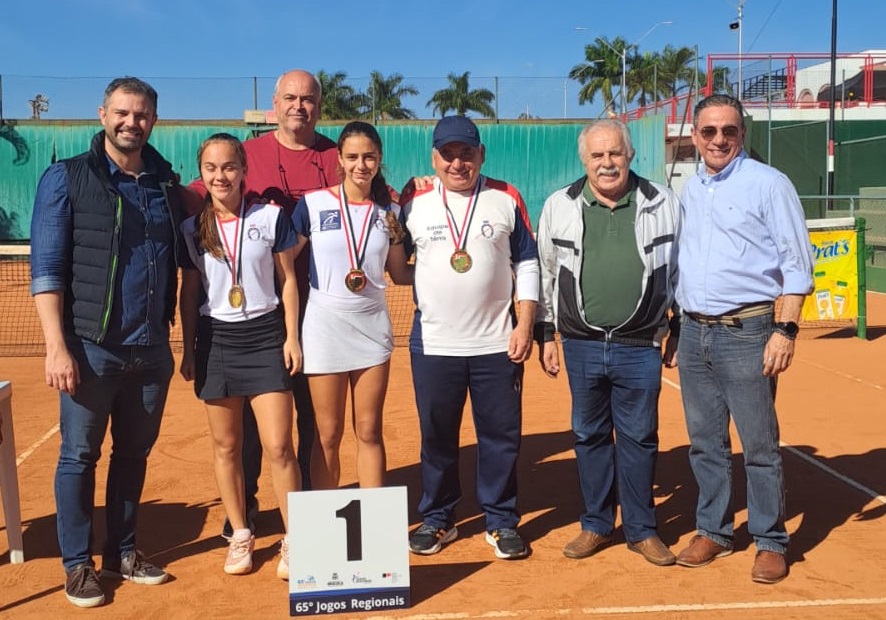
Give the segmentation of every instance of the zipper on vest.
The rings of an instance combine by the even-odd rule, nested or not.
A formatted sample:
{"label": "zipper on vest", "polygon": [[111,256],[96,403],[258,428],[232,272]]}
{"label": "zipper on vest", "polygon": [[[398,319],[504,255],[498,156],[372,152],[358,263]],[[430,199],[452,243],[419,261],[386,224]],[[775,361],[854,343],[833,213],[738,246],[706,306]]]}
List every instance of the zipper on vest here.
{"label": "zipper on vest", "polygon": [[112,303],[114,295],[114,283],[116,279],[116,273],[118,265],[119,239],[122,223],[122,197],[118,194],[115,215],[115,222],[112,243],[118,247],[111,253],[111,262],[106,290],[107,294],[104,305],[101,321],[99,338],[96,343],[101,343],[105,338],[111,312]]}

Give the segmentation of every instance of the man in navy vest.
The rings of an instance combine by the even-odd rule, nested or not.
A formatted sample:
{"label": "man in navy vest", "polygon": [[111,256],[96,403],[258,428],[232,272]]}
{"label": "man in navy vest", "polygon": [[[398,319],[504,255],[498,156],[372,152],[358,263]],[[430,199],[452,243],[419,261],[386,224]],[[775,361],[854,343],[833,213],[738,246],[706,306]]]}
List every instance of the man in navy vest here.
{"label": "man in navy vest", "polygon": [[156,440],[174,366],[168,338],[176,306],[178,225],[181,221],[183,193],[171,165],[146,143],[157,120],[157,92],[148,84],[131,76],[113,80],[106,89],[99,116],[103,129],[94,137],[88,152],[51,165],[38,183],[31,229],[31,287],[46,342],[45,379],[60,395],[60,453],[55,479],[58,539],[67,576],[65,591],[69,601],[80,608],[102,605],[105,597],[92,559],[95,470],[109,421],[113,438],[106,488],[106,538],[103,549],[102,575],[154,586],[167,580],[166,572],[148,562],[136,548],[135,529],[148,456]]}

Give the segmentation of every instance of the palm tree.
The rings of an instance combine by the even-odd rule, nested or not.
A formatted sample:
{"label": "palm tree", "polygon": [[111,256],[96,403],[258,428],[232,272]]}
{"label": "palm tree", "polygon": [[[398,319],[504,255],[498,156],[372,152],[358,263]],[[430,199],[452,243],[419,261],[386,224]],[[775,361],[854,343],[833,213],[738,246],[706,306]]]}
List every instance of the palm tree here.
{"label": "palm tree", "polygon": [[321,69],[316,75],[322,89],[321,110],[321,117],[328,120],[350,120],[358,117],[362,99],[352,86],[346,84],[347,74],[341,70],[330,75]]}
{"label": "palm tree", "polygon": [[569,71],[569,78],[578,81],[582,86],[578,95],[578,104],[593,103],[597,94],[602,94],[605,106],[609,113],[614,113],[613,85],[618,85],[619,89],[622,72],[621,57],[617,50],[624,50],[628,43],[620,36],[611,41],[603,37],[597,37],[593,43],[585,46],[585,62],[576,65]]}
{"label": "palm tree", "polygon": [[661,53],[658,62],[658,82],[662,89],[661,94],[667,97],[671,97],[675,95],[681,86],[692,85],[695,73],[693,63],[695,59],[694,49],[687,47],[676,48],[668,44]]}
{"label": "palm tree", "polygon": [[416,96],[420,93],[417,88],[408,84],[402,84],[404,77],[397,72],[385,77],[378,71],[372,71],[370,75],[370,83],[365,96],[363,116],[370,119],[374,122],[381,120],[403,120],[416,118],[416,113],[402,105],[402,98],[408,96]]}
{"label": "palm tree", "polygon": [[449,87],[436,91],[427,103],[425,107],[433,107],[433,114],[441,113],[441,117],[451,110],[457,115],[465,115],[469,111],[477,112],[486,118],[495,118],[495,111],[491,105],[495,98],[494,92],[484,88],[471,90],[469,86],[469,78],[470,72],[467,71],[460,76],[453,73],[448,74]]}
{"label": "palm tree", "polygon": [[626,60],[629,68],[626,78],[628,101],[636,101],[641,106],[649,105],[656,97],[655,92],[658,88],[658,95],[662,94],[661,84],[657,74],[657,66],[661,59],[657,52],[647,52],[643,54],[635,53]]}
{"label": "palm tree", "polygon": [[[730,69],[726,66],[720,65],[713,67],[712,76],[712,93],[718,93],[731,95],[735,96],[736,84],[730,81]],[[707,84],[707,75],[699,73],[699,88],[704,88]]]}

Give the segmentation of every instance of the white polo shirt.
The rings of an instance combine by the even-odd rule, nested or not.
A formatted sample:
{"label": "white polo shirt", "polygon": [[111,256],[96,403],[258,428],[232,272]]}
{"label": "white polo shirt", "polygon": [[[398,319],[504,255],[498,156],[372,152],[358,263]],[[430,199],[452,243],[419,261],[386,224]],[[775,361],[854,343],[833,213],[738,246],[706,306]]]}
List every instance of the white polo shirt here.
{"label": "white polo shirt", "polygon": [[224,233],[219,229],[221,240],[227,239],[227,246],[237,255],[235,264],[243,267],[238,282],[243,289],[245,301],[240,308],[231,307],[228,296],[233,283],[229,262],[214,257],[196,243],[195,234],[197,223],[195,215],[182,221],[181,228],[191,265],[183,264],[183,268],[197,268],[201,273],[206,298],[199,308],[200,316],[209,316],[227,322],[243,321],[261,316],[275,309],[280,304],[276,289],[276,279],[273,255],[295,245],[296,237],[290,219],[278,205],[254,204],[246,208],[241,222],[242,236],[236,218],[221,223]]}

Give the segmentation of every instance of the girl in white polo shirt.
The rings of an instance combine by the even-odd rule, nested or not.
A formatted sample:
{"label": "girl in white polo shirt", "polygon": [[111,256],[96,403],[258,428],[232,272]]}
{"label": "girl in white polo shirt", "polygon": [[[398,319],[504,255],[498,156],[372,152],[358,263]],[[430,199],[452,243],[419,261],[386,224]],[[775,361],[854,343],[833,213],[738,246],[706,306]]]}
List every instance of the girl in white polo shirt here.
{"label": "girl in white polo shirt", "polygon": [[411,274],[402,245],[403,232],[398,222],[399,206],[393,202],[381,171],[382,145],[376,129],[369,123],[356,121],[344,126],[338,141],[341,185],[306,193],[292,214],[298,236],[298,252],[310,241],[310,290],[301,334],[306,373],[315,411],[318,440],[312,455],[311,481],[314,489],[338,488],[341,473],[339,450],[344,431],[347,394],[350,389],[352,406],[351,419],[357,441],[357,477],[361,488],[382,486],[386,467],[382,428],[382,415],[394,338],[385,298],[386,268],[396,284],[411,284]]}
{"label": "girl in white polo shirt", "polygon": [[[270,462],[274,489],[285,527],[287,523],[287,493],[300,489],[299,472],[293,452],[290,377],[301,369],[302,359],[298,336],[298,295],[293,267],[295,238],[290,219],[279,206],[264,204],[247,205],[243,197],[246,157],[241,141],[229,134],[216,134],[204,141],[198,152],[199,172],[208,192],[203,210],[181,224],[188,255],[183,262],[181,312],[184,347],[180,372],[186,380],[194,380],[197,396],[205,402],[213,445],[215,473],[223,505],[234,530],[223,569],[229,574],[245,574],[251,571],[254,538],[246,522],[241,448],[243,403],[248,400],[254,409],[264,453]],[[284,537],[277,576],[288,580],[288,545]]]}

